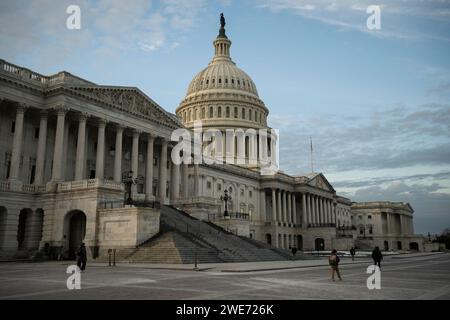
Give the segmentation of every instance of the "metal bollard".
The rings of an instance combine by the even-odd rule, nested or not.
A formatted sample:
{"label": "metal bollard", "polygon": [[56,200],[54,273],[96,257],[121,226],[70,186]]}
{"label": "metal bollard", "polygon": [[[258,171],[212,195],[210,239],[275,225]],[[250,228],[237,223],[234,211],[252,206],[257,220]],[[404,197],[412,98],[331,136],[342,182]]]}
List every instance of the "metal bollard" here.
{"label": "metal bollard", "polygon": [[109,267],[111,267],[111,259],[112,249],[108,249],[108,253],[109,259],[108,258],[109,262]]}
{"label": "metal bollard", "polygon": [[113,249],[113,265],[115,268],[116,264],[116,249]]}
{"label": "metal bollard", "polygon": [[194,269],[197,270],[198,270],[198,262],[197,253],[196,251],[194,257],[195,261],[194,259],[195,266]]}

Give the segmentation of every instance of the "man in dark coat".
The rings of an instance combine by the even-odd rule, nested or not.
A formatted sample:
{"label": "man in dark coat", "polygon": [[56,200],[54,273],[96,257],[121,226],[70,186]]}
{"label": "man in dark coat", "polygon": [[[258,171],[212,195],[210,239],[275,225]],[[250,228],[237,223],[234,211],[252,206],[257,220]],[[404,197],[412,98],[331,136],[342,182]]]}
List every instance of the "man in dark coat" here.
{"label": "man in dark coat", "polygon": [[381,270],[381,264],[380,266],[381,261],[383,258],[383,256],[378,246],[376,246],[372,253],[372,257],[374,261],[374,265],[378,265],[378,266]]}
{"label": "man in dark coat", "polygon": [[353,246],[350,250],[351,258],[352,256],[352,261],[354,261],[354,259],[356,251],[354,247]]}
{"label": "man in dark coat", "polygon": [[80,247],[78,249],[76,254],[77,258],[77,265],[80,269],[80,270],[84,271],[86,267],[87,257],[86,248],[84,243],[81,243]]}

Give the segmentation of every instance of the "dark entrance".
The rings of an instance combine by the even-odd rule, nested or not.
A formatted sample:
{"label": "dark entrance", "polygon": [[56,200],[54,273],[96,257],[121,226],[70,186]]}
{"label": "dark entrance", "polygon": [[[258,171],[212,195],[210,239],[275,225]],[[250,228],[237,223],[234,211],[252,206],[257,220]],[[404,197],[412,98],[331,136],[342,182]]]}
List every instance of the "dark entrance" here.
{"label": "dark entrance", "polygon": [[27,223],[29,223],[29,218],[32,213],[31,209],[23,209],[20,211],[19,218],[18,229],[17,234],[18,248],[22,250],[25,246],[25,241]]}
{"label": "dark entrance", "polygon": [[384,241],[384,251],[388,251],[389,249],[389,245],[388,241]]}
{"label": "dark entrance", "polygon": [[266,234],[266,240],[267,244],[272,245],[272,243],[271,234]]}
{"label": "dark entrance", "polygon": [[410,250],[414,250],[417,251],[419,250],[419,246],[417,242],[412,242],[409,244]]}
{"label": "dark entrance", "polygon": [[297,235],[297,246],[298,250],[303,250],[303,240],[302,235]]}
{"label": "dark entrance", "polygon": [[86,229],[86,215],[81,211],[74,211],[69,218],[69,255],[71,259],[74,259],[76,250],[84,240]]}
{"label": "dark entrance", "polygon": [[321,251],[325,249],[324,243],[324,239],[320,238],[316,238],[318,239],[315,239],[315,250],[317,251]]}

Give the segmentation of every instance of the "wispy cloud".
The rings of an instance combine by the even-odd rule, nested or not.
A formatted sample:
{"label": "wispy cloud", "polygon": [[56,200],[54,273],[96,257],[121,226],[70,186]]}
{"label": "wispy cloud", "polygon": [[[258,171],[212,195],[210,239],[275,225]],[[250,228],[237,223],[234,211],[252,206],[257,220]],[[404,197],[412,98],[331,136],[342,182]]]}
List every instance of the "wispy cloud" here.
{"label": "wispy cloud", "polygon": [[[163,0],[159,1],[139,0],[130,1],[125,4],[122,0],[101,0],[97,1],[81,0],[76,1],[68,0],[55,1],[55,0],[30,1],[19,0],[15,1],[1,1],[0,6],[0,44],[2,57],[13,60],[27,51],[46,58],[53,64],[70,54],[74,54],[78,51],[107,52],[107,51],[128,52],[139,50],[150,52],[163,49],[172,50],[180,46],[186,33],[192,31],[199,16],[205,9],[207,5],[207,0]],[[74,3],[81,8],[81,30],[69,30],[64,26],[67,18],[66,8]]]}
{"label": "wispy cloud", "polygon": [[[432,0],[427,1],[415,0],[408,1],[398,0],[382,0],[375,3],[371,0],[319,0],[315,1],[307,0],[257,0],[257,6],[261,8],[266,8],[276,13],[284,11],[290,12],[305,18],[318,21],[335,27],[339,30],[353,30],[366,33],[376,37],[387,38],[393,38],[415,40],[429,39],[443,41],[450,41],[450,39],[447,34],[440,34],[436,32],[423,32],[414,27],[413,23],[407,23],[408,27],[406,29],[403,24],[406,19],[412,21],[417,18],[433,20],[448,24],[450,16],[450,1]],[[366,20],[368,16],[366,10],[369,6],[375,4],[381,7],[382,19],[382,26],[381,30],[370,31],[366,26]]]}

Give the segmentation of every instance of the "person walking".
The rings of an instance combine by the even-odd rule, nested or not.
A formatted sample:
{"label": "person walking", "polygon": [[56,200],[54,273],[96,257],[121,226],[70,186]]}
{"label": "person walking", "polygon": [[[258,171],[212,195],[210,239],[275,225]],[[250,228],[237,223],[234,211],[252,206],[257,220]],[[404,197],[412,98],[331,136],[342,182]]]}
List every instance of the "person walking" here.
{"label": "person walking", "polygon": [[338,264],[339,266],[340,259],[337,254],[337,250],[333,249],[329,258],[329,264],[331,267],[331,277],[332,281],[335,281],[335,272],[340,280],[342,280],[339,270]]}
{"label": "person walking", "polygon": [[351,258],[352,256],[352,261],[354,261],[354,256],[355,258],[356,251],[354,247],[353,246],[350,250]]}
{"label": "person walking", "polygon": [[79,270],[84,271],[86,267],[87,257],[85,243],[81,243],[80,247],[78,249],[76,254],[77,258],[77,266],[81,269]]}
{"label": "person walking", "polygon": [[378,246],[376,246],[373,251],[372,254],[372,258],[374,262],[374,265],[378,265],[381,271],[381,261],[383,258],[383,256]]}

